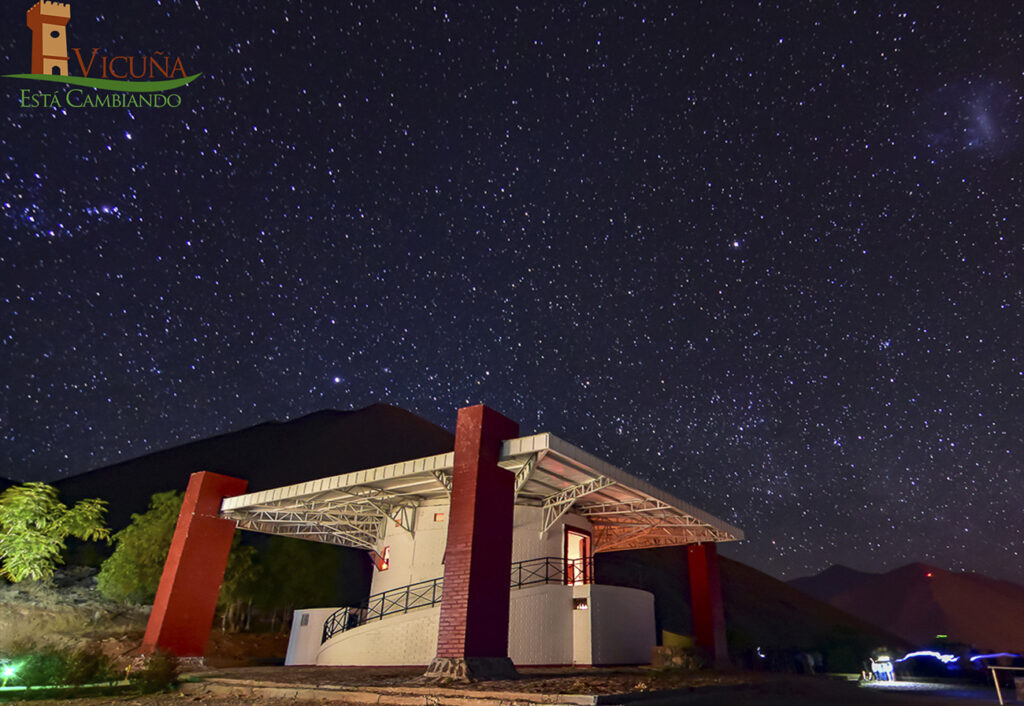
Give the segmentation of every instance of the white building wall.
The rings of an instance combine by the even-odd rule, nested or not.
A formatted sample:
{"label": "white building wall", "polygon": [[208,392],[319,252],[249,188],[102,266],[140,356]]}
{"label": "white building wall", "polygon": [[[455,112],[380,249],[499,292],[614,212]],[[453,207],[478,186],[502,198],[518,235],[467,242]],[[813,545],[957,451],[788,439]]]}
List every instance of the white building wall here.
{"label": "white building wall", "polygon": [[592,524],[581,516],[571,513],[564,514],[550,530],[541,537],[542,517],[543,511],[541,507],[525,506],[516,506],[514,517],[513,548],[512,562],[516,562],[545,557],[564,557],[564,528],[566,524],[574,528],[592,532]]}
{"label": "white building wall", "polygon": [[320,648],[324,624],[331,614],[335,612],[337,608],[317,608],[317,609],[294,610],[285,661],[285,665],[315,665]]}
{"label": "white building wall", "polygon": [[[637,589],[598,585],[568,586],[551,584],[513,590],[510,601],[509,656],[516,665],[559,665],[644,664],[650,661],[651,649],[655,644],[653,595]],[[388,617],[336,635],[320,648],[321,621],[315,632],[316,665],[380,666],[397,665],[426,666],[436,654],[440,605]],[[573,610],[573,598],[587,598],[588,610]],[[299,654],[308,654],[311,648],[305,647]],[[286,664],[306,663],[286,660]]]}
{"label": "white building wall", "polygon": [[654,595],[648,592],[631,588],[603,585],[591,585],[586,587],[590,593],[590,637],[592,664],[610,665],[617,664],[648,664],[651,660],[651,650],[656,644],[654,613]]}
{"label": "white building wall", "polygon": [[515,665],[564,665],[572,662],[573,641],[572,606],[572,586],[540,584],[536,586],[512,591],[510,603],[509,636],[509,656]]}
{"label": "white building wall", "polygon": [[[445,503],[420,507],[415,513],[414,535],[389,520],[382,546],[390,547],[389,568],[385,571],[374,570],[370,591],[371,595],[426,580],[437,578],[443,575],[442,563],[447,537],[449,505]],[[443,516],[439,521],[434,521],[437,514]]]}
{"label": "white building wall", "polygon": [[587,610],[579,609],[573,609],[571,614],[573,635],[573,646],[571,663],[575,665],[594,665],[592,654],[591,623],[591,613],[589,609],[589,600],[591,591],[591,585],[572,586],[572,596],[573,600],[584,598],[588,599],[588,606]]}
{"label": "white building wall", "polygon": [[417,609],[405,614],[393,615],[378,621],[373,621],[333,637],[324,644],[317,657],[317,665],[374,666],[427,666],[436,654],[440,606],[433,607]]}
{"label": "white building wall", "polygon": [[[617,664],[650,662],[650,649],[655,645],[653,595],[636,589],[594,585],[576,586],[545,584],[513,590],[510,597],[509,656],[518,665]],[[366,666],[403,665],[427,665],[436,654],[440,605],[390,616],[336,635],[323,646],[319,644],[323,623],[334,609],[295,612],[309,612],[309,626],[296,628],[295,618],[286,664],[302,664],[315,653],[315,664]],[[415,519],[414,535],[390,522],[382,545],[390,547],[390,562],[387,571],[374,570],[371,595],[443,576],[443,559],[449,519],[448,502],[418,508]],[[568,512],[541,537],[542,513],[541,507],[515,506],[512,562],[548,557],[564,557],[564,525],[590,532],[593,526],[583,517]],[[587,597],[588,610],[573,610],[573,597]]]}
{"label": "white building wall", "polygon": [[[370,593],[375,594],[443,576],[443,560],[447,537],[450,504],[445,503],[420,507],[415,514],[414,535],[389,521],[382,547],[390,547],[389,568],[385,571],[374,570]],[[512,561],[517,562],[546,557],[562,557],[564,552],[564,525],[591,532],[592,524],[581,516],[570,513],[563,515],[553,527],[541,537],[542,508],[516,505],[514,513],[513,552]],[[440,516],[439,521],[435,521],[435,516]]]}

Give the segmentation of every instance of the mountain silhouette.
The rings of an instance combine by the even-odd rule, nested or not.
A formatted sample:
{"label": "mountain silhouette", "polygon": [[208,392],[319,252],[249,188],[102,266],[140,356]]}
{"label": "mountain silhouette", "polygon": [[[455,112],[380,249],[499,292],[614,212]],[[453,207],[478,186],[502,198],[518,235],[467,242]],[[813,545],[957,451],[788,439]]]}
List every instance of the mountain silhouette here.
{"label": "mountain silhouette", "polygon": [[[859,671],[861,663],[873,649],[884,646],[895,649],[909,647],[908,643],[895,635],[796,589],[777,579],[742,563],[720,555],[720,574],[729,650],[734,662],[748,667],[790,670],[801,668],[794,655],[800,652],[815,652],[823,655],[825,668],[834,671]],[[689,605],[689,587],[687,549],[682,546],[595,554],[595,575],[597,583],[625,586],[651,591],[655,596],[656,629],[681,634],[692,634],[692,620]]]}
{"label": "mountain silhouette", "polygon": [[248,493],[451,451],[454,446],[454,434],[404,409],[384,404],[375,404],[362,409],[351,411],[325,410],[285,422],[271,422],[159,451],[54,482],[64,503],[70,503],[84,498],[98,497],[109,501],[107,523],[115,530],[127,525],[131,514],[145,512],[152,494],[170,490],[184,490],[192,472],[211,471],[248,479]]}
{"label": "mountain silhouette", "polygon": [[860,572],[841,566],[834,566],[818,575],[790,581],[791,586],[889,631],[918,646],[933,644],[938,640],[965,643],[984,651],[1024,652],[1024,587],[1010,582],[993,579],[980,574],[948,571],[922,563],[915,563],[881,574]]}

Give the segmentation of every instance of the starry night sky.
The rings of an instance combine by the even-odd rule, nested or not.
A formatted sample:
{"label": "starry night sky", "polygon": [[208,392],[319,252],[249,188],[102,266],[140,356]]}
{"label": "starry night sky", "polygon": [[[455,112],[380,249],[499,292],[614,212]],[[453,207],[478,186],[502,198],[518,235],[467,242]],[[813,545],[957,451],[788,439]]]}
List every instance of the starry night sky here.
{"label": "starry night sky", "polygon": [[[645,3],[475,3],[73,1],[69,45],[112,55],[171,54],[201,78],[182,89],[179,109],[20,109],[19,89],[40,85],[0,78],[0,382],[0,477],[54,479],[186,441],[319,410],[389,401],[453,429],[457,407],[484,402],[520,422],[522,434],[548,430],[746,529],[748,540],[723,551],[784,579],[814,573],[836,562],[876,572],[918,560],[1024,582],[1024,3],[1000,2]],[[23,25],[27,0],[0,9],[2,74],[30,71],[31,32]]]}

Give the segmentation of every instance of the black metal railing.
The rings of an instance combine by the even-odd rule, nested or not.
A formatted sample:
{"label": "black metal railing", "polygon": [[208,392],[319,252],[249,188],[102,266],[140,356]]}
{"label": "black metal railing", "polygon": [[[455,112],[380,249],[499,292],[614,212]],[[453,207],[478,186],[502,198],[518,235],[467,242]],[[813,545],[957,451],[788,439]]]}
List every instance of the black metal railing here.
{"label": "black metal railing", "polygon": [[567,559],[559,557],[544,557],[535,559],[513,563],[511,567],[511,588],[515,589],[537,584],[559,583],[564,584],[583,584],[592,583],[593,571],[593,561],[592,557],[577,559]]}
{"label": "black metal railing", "polygon": [[[330,615],[324,623],[322,643],[339,633],[390,615],[405,613],[413,609],[429,607],[440,603],[443,586],[443,576],[372,595],[359,604],[341,608]],[[559,557],[542,557],[511,564],[510,588],[517,589],[540,584],[587,584],[593,582],[593,557],[572,560]]]}
{"label": "black metal railing", "polygon": [[329,616],[324,625],[322,643],[326,641],[336,634],[374,620],[382,619],[389,615],[405,613],[412,609],[432,606],[440,602],[443,583],[443,576],[397,588],[369,596],[366,601],[354,606],[343,607]]}

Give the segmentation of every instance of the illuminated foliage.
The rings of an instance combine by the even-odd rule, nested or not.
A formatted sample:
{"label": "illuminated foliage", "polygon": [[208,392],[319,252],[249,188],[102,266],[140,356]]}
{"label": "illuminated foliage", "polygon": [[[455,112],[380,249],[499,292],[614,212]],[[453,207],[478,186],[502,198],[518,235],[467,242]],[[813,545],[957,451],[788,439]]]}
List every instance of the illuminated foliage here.
{"label": "illuminated foliage", "polygon": [[[115,549],[112,555],[104,561],[97,577],[97,587],[107,599],[147,604],[154,599],[159,583],[183,500],[183,493],[178,490],[154,494],[145,513],[132,515],[130,524],[114,535]],[[244,600],[252,589],[254,556],[253,548],[239,545],[239,536],[236,532],[220,595],[221,605]]]}
{"label": "illuminated foliage", "polygon": [[0,496],[0,574],[15,582],[27,579],[37,580],[50,578],[58,564],[63,563],[62,553],[66,547],[65,540],[69,535],[85,540],[109,539],[110,532],[105,523],[106,502],[99,499],[88,499],[80,501],[70,508],[60,502],[56,488],[43,483],[27,483],[6,489]]}
{"label": "illuminated foliage", "polygon": [[151,602],[155,596],[182,503],[183,493],[176,490],[155,494],[151,497],[148,510],[144,513],[133,513],[129,525],[115,534],[113,539],[116,547],[112,555],[104,561],[97,577],[97,587],[107,599],[140,603]]}

